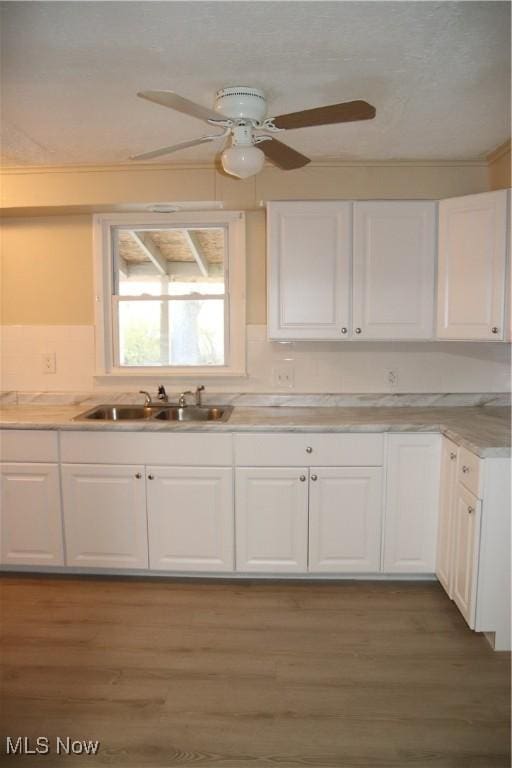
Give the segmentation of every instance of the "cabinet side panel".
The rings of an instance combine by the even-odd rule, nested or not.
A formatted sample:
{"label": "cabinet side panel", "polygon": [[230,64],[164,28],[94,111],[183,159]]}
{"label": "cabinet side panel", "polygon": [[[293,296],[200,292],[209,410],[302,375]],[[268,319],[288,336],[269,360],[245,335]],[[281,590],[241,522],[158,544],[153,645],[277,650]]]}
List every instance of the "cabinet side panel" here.
{"label": "cabinet side panel", "polygon": [[414,573],[435,573],[435,563],[439,497],[439,489],[440,435],[388,435],[388,476],[386,506],[386,518],[384,542],[384,571],[391,573],[397,572]]}
{"label": "cabinet side panel", "polygon": [[484,460],[484,479],[481,532],[476,611],[476,630],[481,631],[492,631],[496,632],[495,650],[511,650],[511,558],[510,551],[511,529],[511,474],[510,459],[495,458]]}

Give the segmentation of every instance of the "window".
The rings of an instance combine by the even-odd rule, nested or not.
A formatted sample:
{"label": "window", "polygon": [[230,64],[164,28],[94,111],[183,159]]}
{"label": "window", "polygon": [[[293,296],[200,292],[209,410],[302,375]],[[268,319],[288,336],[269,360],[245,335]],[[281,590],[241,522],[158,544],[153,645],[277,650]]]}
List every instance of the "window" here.
{"label": "window", "polygon": [[243,212],[215,212],[160,214],[115,214],[94,216],[94,238],[96,273],[96,302],[97,366],[99,375],[160,375],[164,373],[178,375],[245,375],[245,222]]}

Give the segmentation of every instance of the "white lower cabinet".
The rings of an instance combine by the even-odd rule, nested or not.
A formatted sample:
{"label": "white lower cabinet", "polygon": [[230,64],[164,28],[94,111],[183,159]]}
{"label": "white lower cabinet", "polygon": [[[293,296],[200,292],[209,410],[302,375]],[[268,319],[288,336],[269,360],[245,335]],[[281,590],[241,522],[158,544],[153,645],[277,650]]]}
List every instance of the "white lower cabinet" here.
{"label": "white lower cabinet", "polygon": [[225,467],[173,467],[156,466],[147,468],[147,498],[149,549],[149,565],[151,569],[179,571],[232,571],[234,566],[234,537],[232,469]]}
{"label": "white lower cabinet", "polygon": [[59,483],[59,464],[49,463],[5,463],[0,468],[1,492],[0,563],[5,564],[48,566],[64,565],[62,531],[61,506]]}
{"label": "white lower cabinet", "polygon": [[331,467],[311,469],[310,480],[309,521],[309,571],[314,572],[376,572],[380,571],[382,490],[382,469],[375,467]]}
{"label": "white lower cabinet", "polygon": [[304,573],[308,571],[341,573],[362,572],[380,572],[382,487],[382,469],[376,467],[245,467],[236,470],[236,536],[237,570],[244,571]]}
{"label": "white lower cabinet", "polygon": [[459,483],[454,513],[454,529],[455,547],[454,552],[453,599],[470,627],[475,628],[477,578],[478,574],[478,561],[480,537],[481,511],[481,502]]}
{"label": "white lower cabinet", "polygon": [[308,469],[297,467],[243,467],[236,470],[236,565],[237,571],[281,572],[307,572],[308,526]]}
{"label": "white lower cabinet", "polygon": [[440,435],[415,434],[392,434],[388,435],[387,486],[385,515],[383,571],[387,573],[434,573],[436,564],[436,547],[439,495]]}
{"label": "white lower cabinet", "polygon": [[67,565],[75,566],[117,568],[148,568],[148,555],[144,467],[135,465],[62,464],[63,502]]}
{"label": "white lower cabinet", "polygon": [[453,562],[454,540],[454,517],[457,481],[458,446],[447,438],[442,437],[439,508],[439,516],[437,542],[436,574],[440,582],[450,598],[452,598],[453,588]]}
{"label": "white lower cabinet", "polygon": [[[99,433],[64,431],[6,430],[2,435],[0,530],[0,566],[55,566],[166,571],[313,574],[435,574],[472,629],[494,635],[495,650],[510,650],[510,458],[503,457],[483,458],[439,435],[414,432],[383,434],[268,433],[229,435]],[[171,463],[159,465],[161,455]]]}

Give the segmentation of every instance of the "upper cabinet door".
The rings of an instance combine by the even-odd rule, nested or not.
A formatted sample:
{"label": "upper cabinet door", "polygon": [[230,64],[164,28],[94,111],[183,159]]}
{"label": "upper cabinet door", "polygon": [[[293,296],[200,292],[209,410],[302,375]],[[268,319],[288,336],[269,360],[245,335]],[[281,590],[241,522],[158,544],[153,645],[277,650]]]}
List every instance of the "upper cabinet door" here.
{"label": "upper cabinet door", "polygon": [[435,250],[435,202],[400,201],[396,202],[355,202],[354,207],[353,306],[353,328],[354,338],[367,339],[428,339],[433,337],[434,311]]}
{"label": "upper cabinet door", "polygon": [[343,202],[270,202],[267,207],[268,241],[268,338],[285,339],[346,339],[349,334],[350,306],[351,203]]}
{"label": "upper cabinet door", "polygon": [[439,246],[437,334],[439,338],[470,340],[502,340],[504,335],[505,264],[506,256],[507,190],[492,192],[441,201],[439,205]]}

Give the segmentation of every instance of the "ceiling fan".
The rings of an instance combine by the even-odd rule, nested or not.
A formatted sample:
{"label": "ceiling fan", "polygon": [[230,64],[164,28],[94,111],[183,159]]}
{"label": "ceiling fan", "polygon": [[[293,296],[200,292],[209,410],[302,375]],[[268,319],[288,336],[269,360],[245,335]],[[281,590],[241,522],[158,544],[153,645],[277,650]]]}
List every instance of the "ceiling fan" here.
{"label": "ceiling fan", "polygon": [[266,158],[284,171],[302,167],[309,163],[310,159],[277,139],[275,135],[285,130],[372,119],[376,113],[375,108],[366,102],[359,100],[329,105],[267,118],[267,102],[264,92],[255,88],[243,86],[222,88],[216,94],[213,110],[191,101],[171,91],[143,91],[136,94],[140,97],[177,111],[200,119],[211,125],[223,128],[222,132],[158,149],[134,156],[132,160],[146,160],[205,143],[230,137],[230,146],[223,151],[221,158],[223,167],[226,172],[239,178],[244,178],[257,174],[262,168]]}

